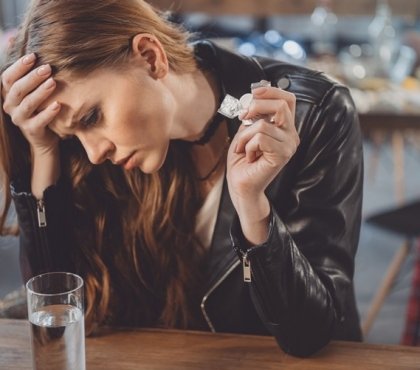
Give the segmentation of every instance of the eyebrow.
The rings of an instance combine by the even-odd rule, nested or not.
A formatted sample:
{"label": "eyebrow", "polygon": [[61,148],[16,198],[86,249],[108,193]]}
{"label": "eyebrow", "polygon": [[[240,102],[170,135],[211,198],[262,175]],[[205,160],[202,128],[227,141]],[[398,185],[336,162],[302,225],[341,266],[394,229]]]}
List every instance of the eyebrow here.
{"label": "eyebrow", "polygon": [[[95,109],[96,109],[97,105],[96,103],[89,103],[85,102],[76,110],[74,110],[67,105],[66,105],[68,110],[71,110],[75,112],[69,117],[70,119],[65,119],[64,128],[67,130],[74,130],[83,118]],[[60,139],[61,140],[65,140],[73,137],[75,135],[71,134],[61,134],[57,132],[56,133]]]}
{"label": "eyebrow", "polygon": [[[85,104],[81,104],[83,105],[73,114],[69,117],[70,113],[67,111],[72,110],[66,103],[65,105],[67,112],[67,116],[64,120],[64,127],[66,131],[68,130],[72,130],[77,126],[78,122],[78,118],[81,114],[81,113],[84,109]],[[52,131],[61,139],[59,140],[64,140],[72,137],[74,135],[70,134],[62,134],[57,131],[59,131],[56,127],[56,129]]]}
{"label": "eyebrow", "polygon": [[85,116],[87,111],[88,112],[93,108],[86,109],[87,103],[83,103],[72,115],[71,118],[70,123],[68,126],[64,126],[68,129],[74,129],[78,124],[83,117],[82,115],[82,111]]}

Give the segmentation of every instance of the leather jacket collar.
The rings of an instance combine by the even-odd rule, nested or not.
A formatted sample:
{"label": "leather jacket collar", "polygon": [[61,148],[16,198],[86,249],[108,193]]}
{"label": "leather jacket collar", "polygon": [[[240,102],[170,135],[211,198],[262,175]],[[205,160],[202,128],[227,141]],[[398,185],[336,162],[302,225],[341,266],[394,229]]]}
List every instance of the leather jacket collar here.
{"label": "leather jacket collar", "polygon": [[[193,44],[196,56],[205,61],[208,66],[213,69],[215,75],[219,80],[222,97],[228,94],[238,98],[242,95],[250,91],[250,84],[266,78],[265,74],[262,68],[256,60],[251,58],[232,53],[208,41],[200,41]],[[208,296],[222,281],[227,272],[230,271],[240,263],[237,256],[232,247],[232,243],[230,237],[230,229],[235,213],[236,213],[232,204],[225,179],[224,181],[220,203],[218,211],[216,224],[210,249],[210,256],[207,274],[209,283],[205,289],[206,293],[203,299],[203,304]],[[236,118],[231,120],[227,118],[229,135],[233,137],[236,133],[240,125],[240,121]]]}

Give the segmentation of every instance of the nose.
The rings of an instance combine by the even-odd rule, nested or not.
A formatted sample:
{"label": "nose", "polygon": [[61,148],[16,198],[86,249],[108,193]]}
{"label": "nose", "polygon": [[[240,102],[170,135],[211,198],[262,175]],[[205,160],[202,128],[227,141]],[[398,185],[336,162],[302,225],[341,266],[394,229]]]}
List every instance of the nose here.
{"label": "nose", "polygon": [[111,153],[115,150],[115,148],[112,142],[105,138],[94,138],[86,136],[79,136],[79,139],[86,152],[90,162],[95,165],[100,164],[110,157]]}

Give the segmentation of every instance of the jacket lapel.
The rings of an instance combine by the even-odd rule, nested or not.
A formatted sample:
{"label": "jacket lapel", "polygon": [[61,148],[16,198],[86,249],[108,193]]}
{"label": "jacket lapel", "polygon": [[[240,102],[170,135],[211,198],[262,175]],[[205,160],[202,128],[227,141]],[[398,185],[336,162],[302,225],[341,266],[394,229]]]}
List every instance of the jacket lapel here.
{"label": "jacket lapel", "polygon": [[[237,98],[250,91],[250,87],[251,83],[265,79],[265,75],[260,65],[253,59],[235,54],[208,41],[201,41],[194,44],[195,51],[198,56],[208,62],[215,71],[216,75],[220,78],[221,89],[223,96],[229,94]],[[230,237],[230,228],[235,212],[228,190],[227,183],[225,177],[220,201],[215,228],[210,248],[208,268],[207,274],[209,283],[206,290],[206,297],[224,279],[226,272],[236,263],[238,263],[238,258],[232,247]],[[237,118],[228,121],[228,128],[230,136],[233,137],[241,124]]]}

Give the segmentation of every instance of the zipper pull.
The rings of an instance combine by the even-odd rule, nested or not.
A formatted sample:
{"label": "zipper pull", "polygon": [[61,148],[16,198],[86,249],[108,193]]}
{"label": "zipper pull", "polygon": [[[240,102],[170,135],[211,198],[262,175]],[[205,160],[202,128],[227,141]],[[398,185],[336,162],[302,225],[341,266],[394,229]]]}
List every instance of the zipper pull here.
{"label": "zipper pull", "polygon": [[244,282],[251,282],[251,265],[246,252],[243,256],[242,262],[243,266],[243,274]]}
{"label": "zipper pull", "polygon": [[42,199],[37,201],[37,207],[38,225],[41,229],[42,228],[47,226],[46,216],[45,207],[43,200]]}

